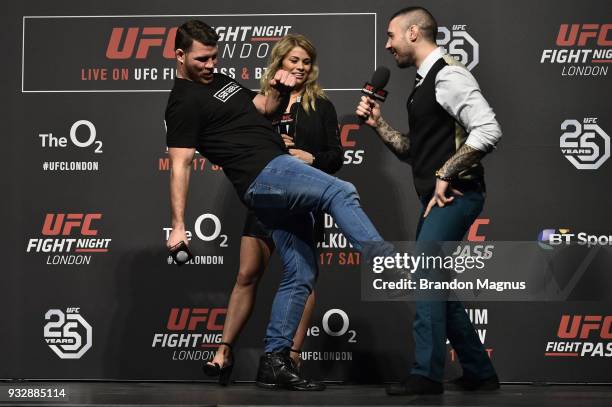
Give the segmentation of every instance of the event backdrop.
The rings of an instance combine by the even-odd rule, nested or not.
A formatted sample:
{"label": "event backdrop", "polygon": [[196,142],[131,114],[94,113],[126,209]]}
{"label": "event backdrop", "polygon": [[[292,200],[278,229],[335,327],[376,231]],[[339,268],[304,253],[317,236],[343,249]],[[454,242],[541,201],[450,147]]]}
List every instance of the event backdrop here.
{"label": "event backdrop", "polygon": [[[184,1],[77,2],[32,0],[5,4],[2,16],[5,61],[1,67],[5,135],[1,250],[4,265],[0,278],[0,379],[69,379],[204,380],[200,367],[215,351],[238,266],[239,241],[246,212],[221,170],[199,154],[194,161],[186,219],[196,262],[180,268],[168,262],[164,244],[170,227],[168,188],[169,163],[165,145],[164,109],[174,77],[173,42],[176,27],[189,18],[199,18],[214,26],[221,36],[219,70],[255,90],[274,44],[285,33],[303,33],[318,47],[322,84],[338,111],[345,162],[338,176],[357,185],[365,209],[383,236],[390,240],[413,240],[420,208],[411,180],[411,169],[388,151],[369,127],[360,125],[353,113],[363,85],[378,65],[392,69],[383,115],[397,129],[408,130],[405,103],[414,79],[415,69],[399,70],[385,48],[387,19],[399,8],[418,4],[405,1]],[[498,148],[484,160],[488,192],[485,210],[470,232],[471,241],[535,241],[549,233],[587,233],[609,246],[612,232],[609,183],[612,176],[610,96],[612,49],[612,6],[606,1],[427,1],[417,3],[430,9],[440,24],[438,43],[470,69],[496,113],[504,134]],[[363,302],[360,297],[358,256],[327,217],[326,238],[320,248],[320,275],[316,290],[317,306],[304,348],[305,370],[314,377],[332,381],[380,383],[405,377],[411,364],[413,304],[409,302]],[[608,285],[608,301],[467,303],[468,312],[503,381],[611,382],[612,322]],[[267,317],[280,273],[276,256],[260,285],[256,310],[236,345],[236,380],[254,380]],[[449,345],[447,375],[459,375],[460,368]],[[555,343],[578,343],[564,350]]]}

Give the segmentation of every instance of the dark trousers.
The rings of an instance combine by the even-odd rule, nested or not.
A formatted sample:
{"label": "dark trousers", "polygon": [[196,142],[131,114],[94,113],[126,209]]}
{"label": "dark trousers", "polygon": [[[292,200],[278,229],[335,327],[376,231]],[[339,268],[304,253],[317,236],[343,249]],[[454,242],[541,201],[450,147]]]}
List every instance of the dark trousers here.
{"label": "dark trousers", "polygon": [[[458,301],[416,301],[416,314],[413,326],[415,346],[415,363],[410,373],[421,375],[440,382],[443,380],[446,352],[446,339],[448,338],[458,357],[465,375],[472,378],[485,379],[495,375],[494,368],[462,304]],[[434,207],[426,218],[422,217],[417,229],[417,247],[420,242],[447,241],[461,241],[471,225],[480,213],[484,203],[484,196],[482,192],[466,191],[463,196],[455,196],[453,203],[444,207]],[[425,208],[431,197],[426,197],[422,201]]]}

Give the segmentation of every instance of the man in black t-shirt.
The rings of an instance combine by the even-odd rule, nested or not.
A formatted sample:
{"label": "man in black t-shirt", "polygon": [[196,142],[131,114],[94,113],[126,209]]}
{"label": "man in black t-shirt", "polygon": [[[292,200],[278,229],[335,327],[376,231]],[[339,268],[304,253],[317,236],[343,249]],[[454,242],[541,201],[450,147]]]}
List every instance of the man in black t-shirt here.
{"label": "man in black t-shirt", "polygon": [[313,288],[318,270],[314,248],[312,211],[329,212],[352,245],[363,252],[366,259],[373,254],[392,254],[393,248],[384,242],[361,208],[356,190],[353,185],[322,172],[289,155],[281,138],[263,115],[270,115],[284,108],[283,101],[295,83],[295,77],[280,69],[270,83],[274,90],[268,95],[255,94],[228,77],[214,72],[217,61],[217,34],[205,23],[193,20],[184,24],[177,30],[175,46],[177,65],[177,78],[169,98],[166,112],[167,142],[171,166],[170,185],[173,229],[166,244],[171,247],[182,241],[187,242],[184,225],[184,213],[192,160],[196,149],[213,163],[221,166],[242,200],[270,230],[283,264],[283,276],[273,304],[265,339],[265,354],[261,357],[257,378],[257,385],[267,388],[285,388],[293,390],[324,390],[324,384],[302,379],[292,363],[289,354],[295,332],[301,318],[306,300]]}

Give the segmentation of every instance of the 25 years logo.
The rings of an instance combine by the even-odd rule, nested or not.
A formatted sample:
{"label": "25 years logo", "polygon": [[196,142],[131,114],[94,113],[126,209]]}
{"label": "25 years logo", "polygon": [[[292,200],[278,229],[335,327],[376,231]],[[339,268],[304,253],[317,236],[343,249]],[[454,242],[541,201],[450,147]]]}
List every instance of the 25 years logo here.
{"label": "25 years logo", "polygon": [[48,321],[44,328],[44,335],[45,341],[54,353],[62,359],[80,359],[92,346],[92,327],[84,318],[80,313],[80,307],[68,307],[65,312],[60,309],[49,309],[45,315],[45,320]]}
{"label": "25 years logo", "polygon": [[468,33],[466,25],[452,25],[452,29],[445,27],[438,27],[438,37],[436,41],[438,45],[443,48],[446,52],[454,57],[471,71],[479,62],[479,43]]}
{"label": "25 years logo", "polygon": [[610,156],[610,138],[598,124],[598,119],[594,117],[583,118],[582,124],[579,120],[571,119],[566,120],[561,124],[561,128],[564,132],[560,139],[560,147],[563,154],[577,169],[584,170],[594,170],[599,168]]}

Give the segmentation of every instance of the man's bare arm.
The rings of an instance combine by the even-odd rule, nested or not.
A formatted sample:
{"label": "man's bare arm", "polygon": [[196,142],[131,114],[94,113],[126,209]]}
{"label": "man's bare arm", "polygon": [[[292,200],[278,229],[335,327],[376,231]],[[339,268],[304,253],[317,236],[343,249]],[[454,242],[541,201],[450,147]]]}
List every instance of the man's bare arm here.
{"label": "man's bare arm", "polygon": [[395,129],[393,129],[380,115],[376,121],[377,125],[375,128],[376,132],[387,147],[399,157],[404,158],[408,156],[410,145],[408,137]]}
{"label": "man's bare arm", "polygon": [[295,85],[295,77],[287,71],[282,70],[278,70],[275,75],[270,81],[270,91],[265,95],[259,94],[252,100],[258,112],[266,116],[271,116],[282,113],[289,102],[290,92]]}
{"label": "man's bare arm", "polygon": [[175,148],[173,147],[168,149],[171,169],[170,174],[170,195],[172,219],[172,231],[167,243],[168,247],[174,246],[182,240],[188,243],[185,230],[184,216],[189,185],[189,180],[191,171],[191,167],[195,152],[195,148]]}
{"label": "man's bare arm", "polygon": [[364,123],[374,128],[378,135],[388,148],[402,160],[407,160],[409,155],[409,149],[410,145],[408,136],[392,128],[382,117],[380,106],[377,102],[366,96],[362,96],[355,113],[364,120]]}
{"label": "man's bare arm", "polygon": [[471,167],[482,159],[486,153],[482,151],[465,144],[459,148],[453,156],[448,159],[445,163],[435,174],[440,178],[446,180],[451,180],[456,177],[461,172]]}
{"label": "man's bare arm", "polygon": [[270,117],[282,113],[287,105],[290,97],[289,94],[281,94],[278,92],[271,92],[270,94],[266,95],[259,94],[254,97],[253,102],[255,106],[259,113],[265,116]]}

